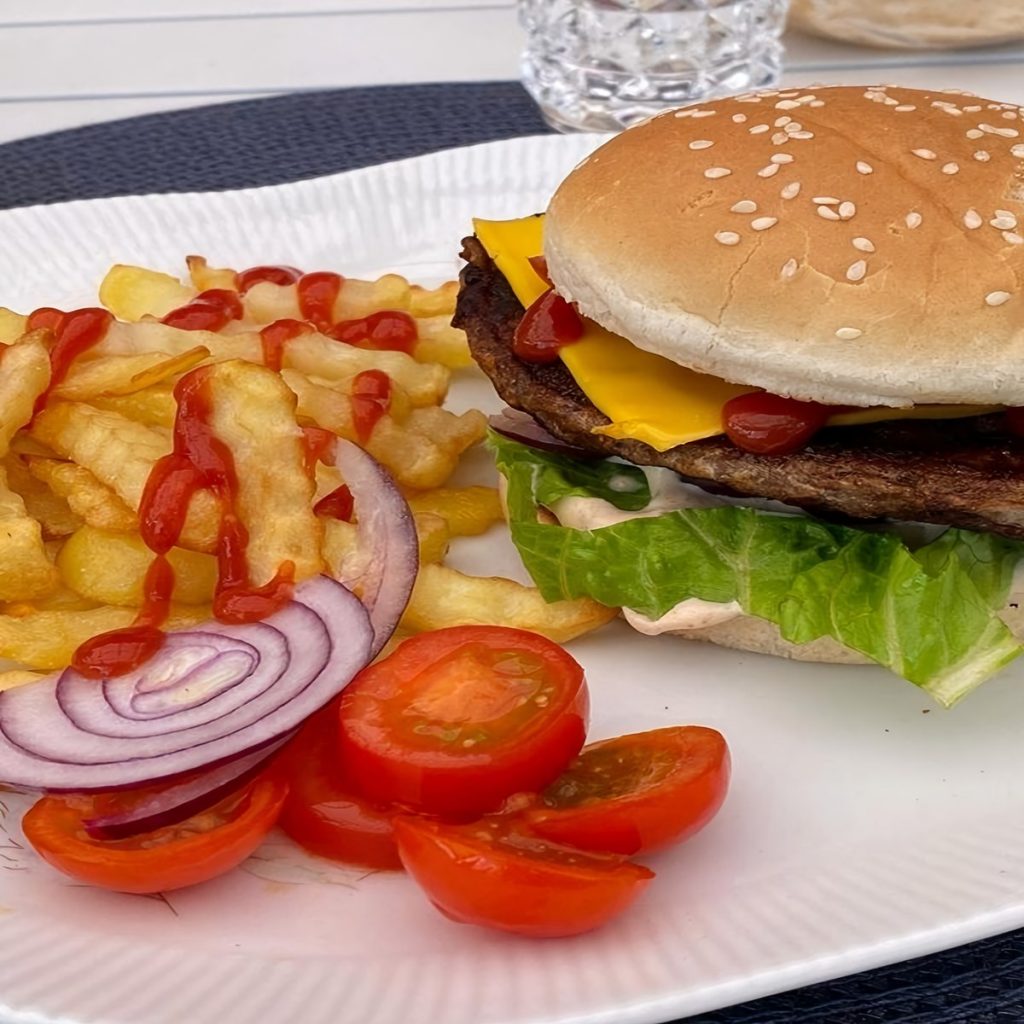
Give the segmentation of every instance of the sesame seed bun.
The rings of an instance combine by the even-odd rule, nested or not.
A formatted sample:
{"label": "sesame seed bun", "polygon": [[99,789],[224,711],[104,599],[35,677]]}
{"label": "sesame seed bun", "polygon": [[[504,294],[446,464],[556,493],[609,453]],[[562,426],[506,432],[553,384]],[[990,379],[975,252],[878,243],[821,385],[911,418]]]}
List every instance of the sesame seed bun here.
{"label": "sesame seed bun", "polygon": [[567,177],[550,203],[545,229],[547,265],[558,290],[590,317],[646,349],[703,372],[800,399],[855,406],[960,403],[1024,405],[1024,115],[1019,107],[954,92],[935,93],[892,87],[822,87],[743,96],[661,114],[606,143]]}

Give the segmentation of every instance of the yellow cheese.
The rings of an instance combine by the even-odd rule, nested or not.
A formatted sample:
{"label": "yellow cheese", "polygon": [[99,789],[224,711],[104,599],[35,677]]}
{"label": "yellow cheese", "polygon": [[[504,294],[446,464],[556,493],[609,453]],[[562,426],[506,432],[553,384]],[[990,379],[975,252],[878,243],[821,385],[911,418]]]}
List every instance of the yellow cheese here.
{"label": "yellow cheese", "polygon": [[[759,389],[733,383],[680,366],[665,358],[640,349],[627,340],[586,319],[582,339],[561,349],[560,358],[589,400],[612,422],[594,431],[618,439],[633,438],[660,450],[722,433],[722,407],[730,398]],[[512,221],[474,220],[475,233],[524,306],[529,306],[547,290],[547,285],[530,264],[529,258],[543,253],[543,214]],[[879,407],[840,413],[830,419],[829,424],[840,426],[864,424],[883,420],[963,418],[993,411],[1000,407],[984,406],[923,405],[907,409]]]}

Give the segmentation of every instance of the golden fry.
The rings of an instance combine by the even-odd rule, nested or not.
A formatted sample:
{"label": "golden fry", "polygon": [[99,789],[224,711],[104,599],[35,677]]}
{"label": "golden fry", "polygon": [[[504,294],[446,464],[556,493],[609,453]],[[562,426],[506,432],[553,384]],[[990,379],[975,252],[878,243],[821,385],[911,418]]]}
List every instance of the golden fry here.
{"label": "golden fry", "polygon": [[321,526],[311,507],[315,487],[305,468],[303,435],[295,420],[295,396],[277,373],[240,360],[217,364],[207,378],[212,412],[209,420],[214,432],[232,452],[238,483],[237,512],[249,535],[247,558],[252,582],[260,586],[273,578],[284,561],[292,562],[299,581],[321,571],[323,564],[320,554]]}
{"label": "golden fry", "polygon": [[186,372],[205,361],[210,355],[209,349],[198,346],[176,355],[160,352],[142,353],[135,355],[112,356],[76,361],[67,376],[52,392],[55,398],[68,400],[87,401],[103,396],[120,396],[133,394]]}
{"label": "golden fry", "polygon": [[128,531],[138,527],[137,516],[113,490],[101,482],[88,470],[74,463],[51,459],[28,457],[27,470],[31,477],[42,484],[59,499],[66,501],[69,511],[78,521],[72,532],[84,524],[103,529]]}
{"label": "golden fry", "polygon": [[10,345],[14,343],[27,332],[27,316],[15,312],[5,307],[0,307],[0,343]]}
{"label": "golden fry", "polygon": [[[142,604],[144,578],[155,556],[137,534],[112,532],[85,526],[66,541],[57,557],[57,567],[65,584],[76,593],[98,604],[137,607]],[[217,580],[217,565],[214,556],[174,547],[167,555],[175,574],[174,600],[184,605],[208,604],[212,601]]]}
{"label": "golden fry", "polygon": [[46,553],[39,523],[28,515],[22,498],[8,487],[6,472],[0,468],[0,601],[21,601],[43,596],[55,589],[58,583],[58,576]]}
{"label": "golden fry", "polygon": [[458,416],[438,407],[413,408],[400,423],[390,414],[379,420],[366,443],[361,442],[355,432],[350,398],[344,391],[311,381],[302,374],[286,369],[281,375],[297,396],[299,415],[340,436],[362,443],[364,448],[387,468],[402,486],[415,489],[427,489],[439,486],[451,476],[462,453],[484,437],[487,420],[475,409]]}
{"label": "golden fry", "polygon": [[440,363],[451,369],[463,369],[474,365],[465,332],[450,325],[451,314],[446,313],[436,316],[420,318],[416,322],[418,338],[414,351],[415,358],[420,361]]}
{"label": "golden fry", "polygon": [[504,625],[540,633],[558,642],[565,642],[599,627],[616,617],[617,609],[608,608],[587,598],[547,603],[537,589],[500,577],[471,577],[443,565],[422,565],[409,604],[402,618],[402,626],[416,632],[469,624]]}
{"label": "golden fry", "polygon": [[25,336],[19,341],[0,352],[0,458],[5,455],[16,432],[30,421],[36,401],[48,386],[50,379],[50,364],[48,352],[43,342],[46,332],[38,331]]}
{"label": "golden fry", "polygon": [[0,673],[0,691],[6,690],[37,681],[45,677],[43,674],[19,669],[6,670]]}
{"label": "golden fry", "polygon": [[451,536],[473,536],[481,534],[504,519],[500,498],[496,488],[472,486],[464,488],[441,488],[409,497],[408,502],[412,511],[432,513],[445,519]]}
{"label": "golden fry", "polygon": [[451,280],[433,289],[427,289],[418,285],[411,285],[408,312],[416,318],[439,316],[443,315],[450,319],[455,310],[459,287],[458,281]]}
{"label": "golden fry", "polygon": [[211,360],[217,362],[233,359],[244,359],[251,362],[262,363],[262,347],[259,335],[253,332],[244,332],[231,334],[206,331],[187,331],[155,321],[149,320],[136,323],[114,322],[101,340],[89,353],[92,358],[162,353],[166,356],[180,356],[201,346],[209,351]]}
{"label": "golden fry", "polygon": [[98,408],[119,414],[129,419],[150,427],[159,427],[169,430],[173,427],[178,409],[171,384],[164,382],[127,395],[111,396],[98,396],[91,399],[90,404]]}
{"label": "golden fry", "polygon": [[146,316],[161,318],[172,310],[188,303],[196,294],[195,289],[186,286],[173,276],[141,267],[115,263],[107,273],[99,287],[99,298],[102,305],[121,320],[135,322]]}
{"label": "golden fry", "polygon": [[[374,280],[344,279],[332,311],[332,322],[361,318],[373,312],[383,310],[407,310],[411,300],[411,289],[408,281],[399,275],[386,274]],[[252,287],[244,297],[246,319],[259,324],[266,324],[282,318],[303,319],[299,305],[297,285],[278,285],[268,282],[260,282]]]}
{"label": "golden fry", "polygon": [[209,267],[205,258],[200,256],[191,255],[185,258],[191,281],[196,290],[200,292],[213,289],[236,290],[236,275],[234,270]]}
{"label": "golden fry", "polygon": [[[80,403],[56,401],[49,404],[33,421],[32,434],[59,454],[84,468],[118,495],[133,512],[137,512],[148,477],[154,463],[171,449],[170,439],[162,432],[132,421],[121,415]],[[220,522],[220,503],[207,491],[199,491],[191,500],[181,540],[182,545],[199,551],[214,551]],[[75,508],[69,493],[69,503]]]}
{"label": "golden fry", "polygon": [[[0,658],[7,658],[33,669],[50,671],[62,668],[69,664],[76,649],[85,641],[98,634],[130,625],[137,613],[131,608],[100,607],[84,611],[32,611],[23,615],[0,615]],[[175,628],[196,624],[209,617],[209,607],[199,606],[193,609],[174,608],[168,626]]]}
{"label": "golden fry", "polygon": [[8,485],[23,500],[28,515],[40,524],[44,539],[66,537],[83,525],[83,520],[73,511],[65,498],[55,492],[45,483],[31,474],[23,460],[14,454],[9,454],[2,464],[7,473]]}

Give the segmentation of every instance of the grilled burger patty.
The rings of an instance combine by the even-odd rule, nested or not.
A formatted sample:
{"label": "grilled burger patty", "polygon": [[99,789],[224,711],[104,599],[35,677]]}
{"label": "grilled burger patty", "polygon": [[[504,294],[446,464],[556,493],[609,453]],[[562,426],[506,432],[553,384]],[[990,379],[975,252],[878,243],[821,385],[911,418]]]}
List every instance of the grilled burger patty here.
{"label": "grilled burger patty", "polygon": [[618,440],[591,433],[591,429],[609,422],[585,396],[561,362],[545,365],[525,363],[512,355],[513,333],[525,310],[476,237],[464,238],[464,266],[454,325],[466,330],[472,354],[505,402],[534,416],[549,432],[569,443],[605,456],[618,456],[636,464],[665,467],[677,472],[686,480],[712,491],[781,501],[817,514],[861,520],[905,520],[960,527],[1024,540],[1024,441],[1007,433],[1002,414],[948,421],[906,420],[823,430],[801,451],[781,456],[756,455],[737,448],[723,435],[660,451],[636,440]]}

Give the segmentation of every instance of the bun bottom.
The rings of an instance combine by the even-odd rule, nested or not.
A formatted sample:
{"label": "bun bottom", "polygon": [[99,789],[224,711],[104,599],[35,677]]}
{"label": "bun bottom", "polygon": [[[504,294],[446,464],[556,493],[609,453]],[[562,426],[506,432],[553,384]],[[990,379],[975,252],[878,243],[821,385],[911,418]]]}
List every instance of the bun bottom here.
{"label": "bun bottom", "polygon": [[[823,637],[806,644],[795,644],[784,639],[774,623],[747,615],[742,616],[708,627],[682,631],[673,631],[671,635],[694,641],[710,642],[722,647],[808,662],[857,665],[873,664],[870,659],[829,637]],[[1018,639],[1024,640],[1024,593],[1013,593],[1000,616]]]}

